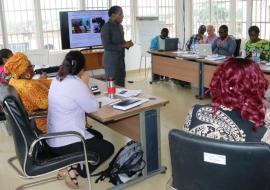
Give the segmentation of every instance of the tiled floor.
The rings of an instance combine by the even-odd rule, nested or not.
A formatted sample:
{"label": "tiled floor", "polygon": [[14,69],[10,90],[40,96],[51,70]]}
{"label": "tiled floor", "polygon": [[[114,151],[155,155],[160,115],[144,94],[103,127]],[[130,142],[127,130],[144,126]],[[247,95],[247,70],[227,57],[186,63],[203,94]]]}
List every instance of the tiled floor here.
{"label": "tiled floor", "polygon": [[[131,80],[135,83],[127,83],[127,87],[131,89],[142,89],[144,93],[162,97],[170,100],[170,103],[165,107],[161,109],[161,137],[162,159],[162,164],[168,167],[166,174],[160,174],[126,189],[131,190],[148,190],[152,189],[159,190],[165,190],[167,181],[170,177],[171,170],[170,163],[170,157],[168,143],[168,133],[171,128],[180,128],[183,123],[188,111],[194,103],[201,103],[201,104],[209,102],[209,100],[199,100],[195,98],[196,88],[184,88],[178,85],[175,85],[172,81],[156,82],[158,83],[149,84],[149,80],[145,80],[144,74],[143,70],[141,73],[135,72],[129,72],[127,75],[127,80]],[[2,130],[0,130],[0,190],[13,190],[20,185],[33,181],[21,179],[7,166],[6,161],[9,157],[15,156],[12,137],[6,136]],[[116,151],[126,143],[129,139],[104,126],[95,123],[89,120],[95,128],[102,132],[105,138],[110,141],[115,145]],[[69,189],[64,183],[64,181],[55,181],[57,182],[49,183],[29,189],[42,190],[55,189],[60,190]],[[102,190],[112,186],[111,184],[106,181],[95,184],[94,182],[95,178],[93,176],[92,181],[93,190]],[[87,184],[86,179],[79,178],[80,189],[87,189]],[[100,167],[98,171],[104,169],[108,166],[109,160]],[[56,172],[50,175],[55,176]],[[34,180],[39,180],[39,178]]]}

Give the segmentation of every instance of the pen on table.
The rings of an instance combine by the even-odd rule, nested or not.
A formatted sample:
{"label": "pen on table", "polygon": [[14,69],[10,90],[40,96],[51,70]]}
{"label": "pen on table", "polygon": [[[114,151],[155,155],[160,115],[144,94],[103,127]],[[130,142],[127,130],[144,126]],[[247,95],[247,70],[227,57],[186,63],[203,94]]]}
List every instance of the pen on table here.
{"label": "pen on table", "polygon": [[100,109],[102,106],[102,102],[98,102],[99,106]]}

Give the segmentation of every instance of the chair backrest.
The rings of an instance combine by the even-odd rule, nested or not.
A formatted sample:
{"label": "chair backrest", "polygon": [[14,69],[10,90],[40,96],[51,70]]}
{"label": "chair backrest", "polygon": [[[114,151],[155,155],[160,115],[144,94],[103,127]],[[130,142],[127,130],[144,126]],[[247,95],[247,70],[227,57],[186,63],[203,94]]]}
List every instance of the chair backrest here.
{"label": "chair backrest", "polygon": [[38,49],[40,50],[35,50],[27,51],[26,54],[33,65],[35,65],[40,68],[48,67],[49,65],[49,50],[47,49]]}
{"label": "chair backrest", "polygon": [[269,145],[262,143],[231,142],[227,141],[222,141],[194,135],[185,132],[181,130],[174,129],[169,132],[169,142],[170,148],[172,169],[173,187],[179,190],[256,190],[270,190],[270,152]]}
{"label": "chair backrest", "polygon": [[22,168],[25,173],[28,167],[31,167],[33,159],[29,158],[28,154],[29,148],[32,143],[38,136],[37,131],[33,130],[35,126],[30,121],[22,103],[16,91],[12,86],[5,84],[0,84],[0,103],[4,110],[6,118],[9,123],[13,137],[15,147],[16,155]]}
{"label": "chair backrest", "polygon": [[235,39],[236,44],[236,48],[234,53],[234,57],[236,57],[240,55],[241,39]]}

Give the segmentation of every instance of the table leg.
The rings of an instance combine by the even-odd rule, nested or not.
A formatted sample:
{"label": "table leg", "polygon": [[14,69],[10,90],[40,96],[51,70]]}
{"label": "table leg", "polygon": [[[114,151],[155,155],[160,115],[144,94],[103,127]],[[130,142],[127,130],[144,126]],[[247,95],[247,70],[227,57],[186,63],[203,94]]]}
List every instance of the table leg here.
{"label": "table leg", "polygon": [[146,162],[146,166],[143,171],[143,175],[140,177],[134,180],[128,182],[124,184],[122,184],[109,188],[109,190],[114,190],[123,189],[129,186],[142,181],[155,175],[166,172],[166,167],[162,166],[161,165],[161,154],[160,131],[160,112],[159,108],[157,108],[140,113],[140,142],[141,142],[144,153],[144,159]]}
{"label": "table leg", "polygon": [[199,73],[198,80],[199,80],[198,83],[198,95],[197,93],[196,98],[201,99],[205,98],[204,97],[204,64],[200,62],[198,65],[199,67],[199,71],[198,75]]}

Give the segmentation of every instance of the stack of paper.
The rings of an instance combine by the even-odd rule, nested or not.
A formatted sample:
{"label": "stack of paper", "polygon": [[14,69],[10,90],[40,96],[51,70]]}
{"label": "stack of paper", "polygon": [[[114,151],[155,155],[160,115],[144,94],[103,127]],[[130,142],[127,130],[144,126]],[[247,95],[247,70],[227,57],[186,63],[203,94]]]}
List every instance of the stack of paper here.
{"label": "stack of paper", "polygon": [[133,97],[137,96],[138,95],[143,91],[141,90],[133,90],[122,88],[117,88],[116,91],[116,95],[122,97],[126,98]]}
{"label": "stack of paper", "polygon": [[187,51],[182,50],[173,52],[171,53],[182,54],[189,54],[191,52]]}
{"label": "stack of paper", "polygon": [[182,57],[190,58],[199,59],[204,58],[202,56],[195,54],[182,54]]}
{"label": "stack of paper", "polygon": [[204,58],[207,60],[215,61],[216,60],[221,60],[226,58],[226,56],[224,56],[215,54],[213,55],[209,55],[206,57]]}
{"label": "stack of paper", "polygon": [[266,61],[267,60],[262,60],[260,63],[263,65],[270,66],[270,62]]}

